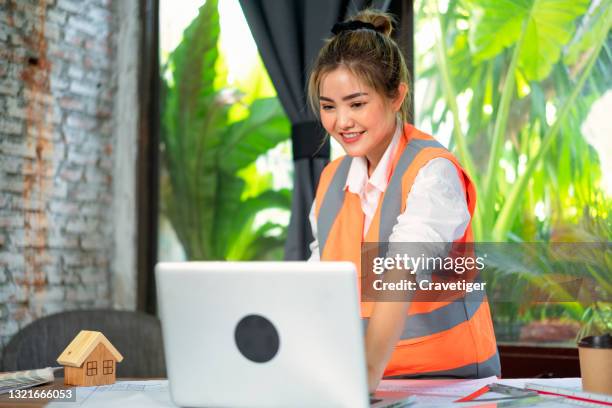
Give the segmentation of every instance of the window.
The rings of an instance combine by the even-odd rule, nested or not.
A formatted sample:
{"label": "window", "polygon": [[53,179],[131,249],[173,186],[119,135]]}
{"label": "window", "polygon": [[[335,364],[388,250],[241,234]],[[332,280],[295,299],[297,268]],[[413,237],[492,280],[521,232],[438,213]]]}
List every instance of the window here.
{"label": "window", "polygon": [[[214,259],[250,260],[263,259],[282,259],[285,237],[290,215],[290,200],[286,200],[293,185],[290,134],[290,125],[259,55],[238,0],[210,1],[184,0],[178,8],[173,0],[160,0],[160,68],[166,96],[160,101],[162,111],[166,112],[161,121],[161,165],[159,229],[159,260]],[[195,50],[215,58],[207,64],[201,81],[191,81],[186,73],[190,72],[191,58],[202,60],[199,55],[184,50]],[[236,128],[248,128],[250,135],[265,134],[268,143],[262,143],[244,133],[237,139],[231,136]],[[269,112],[264,121],[255,121],[249,112]],[[190,163],[210,163],[200,169],[195,172]],[[203,148],[181,151],[180,146],[193,145]],[[183,101],[180,111],[172,107],[175,100]],[[223,191],[218,190],[215,180],[223,178]],[[188,95],[202,95],[195,104]],[[208,115],[205,120],[195,119],[200,113]],[[182,123],[186,117],[195,118],[193,122]],[[215,159],[222,151],[225,160]],[[213,100],[216,105],[214,109],[207,107]],[[201,240],[195,236],[215,238]]]}
{"label": "window", "polygon": [[103,363],[103,373],[104,375],[113,374],[113,361],[111,360],[104,360]]}
{"label": "window", "polygon": [[97,375],[97,361],[90,361],[92,362],[87,362],[86,369],[87,369],[86,374],[88,376],[93,376]]}

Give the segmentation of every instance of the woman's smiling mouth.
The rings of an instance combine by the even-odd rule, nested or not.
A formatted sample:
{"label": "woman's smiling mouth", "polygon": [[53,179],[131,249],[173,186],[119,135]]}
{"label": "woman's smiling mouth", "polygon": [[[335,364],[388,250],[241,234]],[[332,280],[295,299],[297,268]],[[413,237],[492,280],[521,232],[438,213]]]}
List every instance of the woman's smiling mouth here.
{"label": "woman's smiling mouth", "polygon": [[363,131],[359,132],[341,132],[340,135],[342,138],[343,142],[347,143],[351,143],[355,142],[360,139],[362,135],[366,133],[366,131]]}

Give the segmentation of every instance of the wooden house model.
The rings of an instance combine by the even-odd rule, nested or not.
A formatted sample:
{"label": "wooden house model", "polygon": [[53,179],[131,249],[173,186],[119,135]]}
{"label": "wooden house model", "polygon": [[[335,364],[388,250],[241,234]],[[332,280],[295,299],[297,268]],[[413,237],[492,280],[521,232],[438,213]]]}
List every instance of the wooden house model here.
{"label": "wooden house model", "polygon": [[122,361],[123,357],[104,335],[101,332],[82,330],[72,341],[57,359],[58,363],[64,366],[65,371],[64,376],[64,381],[65,385],[87,386],[113,384],[116,379],[116,363]]}

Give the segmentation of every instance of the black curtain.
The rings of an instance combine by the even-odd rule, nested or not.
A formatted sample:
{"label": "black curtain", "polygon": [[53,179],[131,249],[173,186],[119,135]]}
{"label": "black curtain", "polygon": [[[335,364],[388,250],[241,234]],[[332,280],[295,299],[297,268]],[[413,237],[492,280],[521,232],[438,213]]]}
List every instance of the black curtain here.
{"label": "black curtain", "polygon": [[139,0],[140,18],[140,46],[138,86],[139,106],[138,136],[137,181],[136,202],[137,214],[137,310],[156,315],[156,287],[154,269],[157,258],[158,221],[159,205],[159,168],[160,164],[159,155],[159,91],[160,87],[159,60],[159,0]]}
{"label": "black curtain", "polygon": [[290,222],[285,250],[285,260],[305,260],[310,255],[308,245],[313,239],[308,219],[308,215],[312,204],[317,183],[322,170],[329,160],[330,144],[324,140],[324,132],[316,118],[307,106],[305,89],[310,67],[323,44],[323,40],[331,35],[330,30],[334,24],[364,8],[370,6],[387,11],[392,0],[240,0],[241,6],[263,60],[283,106],[292,124],[292,134],[294,169],[294,187]]}

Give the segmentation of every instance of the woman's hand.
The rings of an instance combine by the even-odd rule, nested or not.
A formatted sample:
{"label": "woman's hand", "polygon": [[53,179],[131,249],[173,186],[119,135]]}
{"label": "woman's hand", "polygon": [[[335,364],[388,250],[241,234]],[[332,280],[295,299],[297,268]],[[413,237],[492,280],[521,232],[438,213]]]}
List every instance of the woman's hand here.
{"label": "woman's hand", "polygon": [[374,394],[382,377],[382,373],[380,373],[372,368],[368,367],[368,390],[370,395]]}

